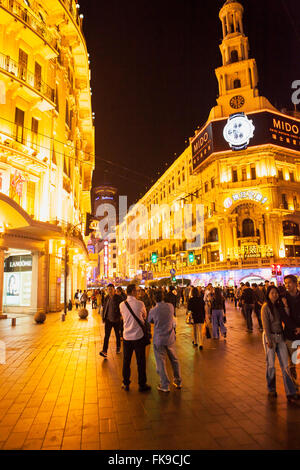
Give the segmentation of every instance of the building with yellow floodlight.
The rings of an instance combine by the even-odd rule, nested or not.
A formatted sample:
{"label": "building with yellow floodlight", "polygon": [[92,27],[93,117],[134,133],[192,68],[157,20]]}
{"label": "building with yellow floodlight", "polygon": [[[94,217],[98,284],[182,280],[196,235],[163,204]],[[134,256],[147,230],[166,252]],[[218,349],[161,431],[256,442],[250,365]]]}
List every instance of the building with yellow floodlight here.
{"label": "building with yellow floodlight", "polygon": [[[144,206],[150,215],[152,204],[174,206],[170,220],[170,238],[165,236],[166,221],[162,211],[150,216],[146,223],[138,223],[137,227],[140,237],[133,239],[128,236],[128,225],[138,215],[134,209],[129,212],[125,220],[118,228],[119,270],[121,276],[142,274],[145,280],[152,271],[155,278],[170,277],[170,271],[174,268],[179,279],[183,276],[201,285],[211,282],[223,285],[234,285],[241,281],[260,282],[266,279],[282,280],[281,276],[290,273],[300,275],[300,113],[281,113],[264,97],[260,96],[258,88],[258,74],[256,62],[249,54],[249,43],[243,28],[243,6],[236,0],[227,0],[220,12],[224,40],[220,46],[222,65],[215,70],[219,88],[219,95],[216,106],[211,109],[207,123],[190,140],[190,144],[182,154],[144,196],[138,203]],[[177,224],[186,203],[203,205],[204,214],[204,232],[201,246],[191,251],[185,238],[176,238]],[[156,228],[157,238],[147,239],[142,237],[145,230]],[[157,263],[152,263],[153,253],[157,255]],[[196,225],[194,213],[192,225]]]}
{"label": "building with yellow floodlight", "polygon": [[91,105],[89,58],[82,30],[82,17],[79,13],[79,5],[73,0],[50,0],[43,2],[32,0],[1,0],[0,5],[0,224],[1,228],[0,249],[0,312],[19,312],[24,313],[58,311],[64,301],[66,285],[67,300],[73,297],[74,289],[85,289],[88,255],[84,239],[86,213],[90,211],[90,196],[91,182],[94,165],[94,132]]}

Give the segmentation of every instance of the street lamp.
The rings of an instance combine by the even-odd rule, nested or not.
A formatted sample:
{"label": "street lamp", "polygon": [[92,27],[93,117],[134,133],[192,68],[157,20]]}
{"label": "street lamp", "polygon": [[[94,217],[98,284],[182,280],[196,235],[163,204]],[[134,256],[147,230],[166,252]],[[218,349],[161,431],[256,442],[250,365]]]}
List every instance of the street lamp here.
{"label": "street lamp", "polygon": [[67,298],[67,280],[69,273],[69,252],[68,237],[74,235],[74,230],[80,225],[82,225],[82,222],[81,222],[74,226],[70,224],[67,228],[65,232],[65,238],[64,243],[65,247],[64,254],[64,315],[68,314],[67,313],[67,307],[68,303]]}

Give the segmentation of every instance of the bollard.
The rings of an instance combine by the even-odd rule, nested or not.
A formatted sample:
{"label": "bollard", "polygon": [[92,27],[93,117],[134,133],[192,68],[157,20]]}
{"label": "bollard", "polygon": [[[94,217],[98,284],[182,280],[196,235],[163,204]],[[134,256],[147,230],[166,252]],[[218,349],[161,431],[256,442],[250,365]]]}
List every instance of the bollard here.
{"label": "bollard", "polygon": [[16,318],[12,318],[12,323],[11,324],[12,326],[16,326]]}
{"label": "bollard", "polygon": [[61,320],[64,321],[65,321],[65,314],[63,313],[61,317]]}

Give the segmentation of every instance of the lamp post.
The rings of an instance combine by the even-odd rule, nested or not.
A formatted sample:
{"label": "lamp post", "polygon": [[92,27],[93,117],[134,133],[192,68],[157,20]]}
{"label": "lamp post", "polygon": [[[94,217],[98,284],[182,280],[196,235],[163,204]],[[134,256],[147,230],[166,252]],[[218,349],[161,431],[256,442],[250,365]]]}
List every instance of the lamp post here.
{"label": "lamp post", "polygon": [[80,223],[75,226],[74,226],[70,224],[69,225],[66,230],[65,235],[65,240],[64,261],[64,315],[68,314],[67,313],[68,306],[67,295],[67,283],[69,271],[69,250],[68,237],[74,235],[74,231],[79,225],[83,225]]}

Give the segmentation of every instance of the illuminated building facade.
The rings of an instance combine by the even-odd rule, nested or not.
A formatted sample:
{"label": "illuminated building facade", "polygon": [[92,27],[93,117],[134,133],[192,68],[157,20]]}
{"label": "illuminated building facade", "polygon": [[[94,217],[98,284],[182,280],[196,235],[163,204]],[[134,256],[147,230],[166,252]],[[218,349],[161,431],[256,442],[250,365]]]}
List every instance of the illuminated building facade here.
{"label": "illuminated building facade", "polygon": [[[138,217],[136,210],[130,210],[126,219],[118,228],[119,266],[120,274],[134,276],[138,270],[154,272],[154,278],[170,277],[170,269],[175,269],[178,280],[183,275],[197,284],[203,285],[209,282],[233,285],[246,280],[254,282],[272,278],[271,265],[282,265],[282,274],[293,273],[300,276],[300,120],[296,113],[282,113],[275,109],[265,97],[260,96],[258,88],[258,73],[255,59],[249,58],[249,43],[243,29],[243,7],[238,1],[228,0],[219,12],[224,36],[221,46],[222,64],[216,71],[219,88],[217,104],[211,111],[207,122],[190,141],[190,145],[138,203],[146,208],[150,214],[152,204],[174,206],[167,224],[162,209],[148,219],[146,223],[136,222],[139,235],[135,241],[128,236],[128,226],[131,220]],[[185,204],[204,205],[204,225],[203,244],[194,250],[189,261],[189,249],[185,237],[175,238],[179,220]],[[156,239],[143,238],[143,232],[155,228],[157,232]],[[159,261],[155,264],[151,263],[151,253],[157,253]],[[195,227],[195,213],[191,225]]]}
{"label": "illuminated building facade", "polygon": [[118,269],[117,266],[118,261],[117,256],[117,250],[116,237],[114,232],[118,218],[118,189],[110,185],[103,185],[93,188],[92,193],[92,197],[93,215],[104,221],[98,228],[96,232],[96,237],[93,233],[88,246],[94,245],[94,249],[93,250],[94,254],[92,257],[97,266],[94,270],[94,280],[99,280],[112,279],[116,278]]}
{"label": "illuminated building facade", "polygon": [[94,133],[91,104],[89,59],[82,31],[82,17],[79,13],[79,5],[73,0],[49,0],[45,2],[30,0],[1,0],[0,5],[0,218],[1,228],[0,253],[0,312],[44,312],[60,310],[64,299],[64,287],[67,278],[67,297],[72,299],[75,288],[85,288],[88,254],[83,236],[85,215],[90,209],[90,196],[91,182],[94,165]]}

